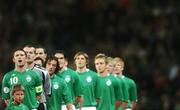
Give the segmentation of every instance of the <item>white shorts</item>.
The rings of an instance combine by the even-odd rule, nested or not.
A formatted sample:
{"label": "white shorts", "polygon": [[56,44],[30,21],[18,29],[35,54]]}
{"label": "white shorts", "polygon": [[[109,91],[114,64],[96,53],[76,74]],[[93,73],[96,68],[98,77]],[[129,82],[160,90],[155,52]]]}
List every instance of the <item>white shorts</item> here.
{"label": "white shorts", "polygon": [[131,110],[131,108],[127,108],[124,110]]}
{"label": "white shorts", "polygon": [[[80,110],[96,110],[96,107],[82,107],[82,109]],[[78,110],[80,109],[75,109]]]}
{"label": "white shorts", "polygon": [[[61,110],[67,110],[66,105],[62,105]],[[72,109],[73,108],[72,110],[76,110],[75,106],[73,105]]]}

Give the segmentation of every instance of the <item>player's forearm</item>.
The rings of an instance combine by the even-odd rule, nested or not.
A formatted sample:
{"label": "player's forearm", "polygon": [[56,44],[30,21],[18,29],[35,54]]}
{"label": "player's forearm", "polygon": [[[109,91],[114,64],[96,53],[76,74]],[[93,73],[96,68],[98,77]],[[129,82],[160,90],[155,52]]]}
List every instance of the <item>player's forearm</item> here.
{"label": "player's forearm", "polygon": [[99,104],[100,100],[100,98],[96,98],[96,100],[97,106]]}
{"label": "player's forearm", "polygon": [[83,102],[83,97],[81,96],[77,96],[76,99],[76,101],[79,105],[79,110],[81,110]]}
{"label": "player's forearm", "polygon": [[5,99],[7,100],[4,100],[5,105],[8,106],[9,104],[9,99]]}
{"label": "player's forearm", "polygon": [[41,99],[41,96],[36,96],[36,98],[38,101],[39,103]]}
{"label": "player's forearm", "polygon": [[122,110],[125,110],[127,106],[128,103],[126,102],[122,102]]}
{"label": "player's forearm", "polygon": [[131,105],[131,110],[135,110],[137,102],[136,104],[136,102],[132,102]]}
{"label": "player's forearm", "polygon": [[118,109],[121,104],[121,101],[119,100],[117,100],[115,104],[115,110],[119,110]]}
{"label": "player's forearm", "polygon": [[66,104],[66,106],[67,110],[73,110],[73,107],[71,106],[74,106],[70,103]]}

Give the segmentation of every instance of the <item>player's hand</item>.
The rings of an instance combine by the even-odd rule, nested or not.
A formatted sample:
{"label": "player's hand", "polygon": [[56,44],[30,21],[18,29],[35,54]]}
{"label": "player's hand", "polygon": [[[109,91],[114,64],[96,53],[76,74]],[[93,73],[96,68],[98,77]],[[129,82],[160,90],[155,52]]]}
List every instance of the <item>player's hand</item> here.
{"label": "player's hand", "polygon": [[77,96],[76,98],[76,102],[81,103],[83,102],[83,97],[81,96]]}
{"label": "player's hand", "polygon": [[9,100],[4,100],[5,105],[8,106],[9,104]]}
{"label": "player's hand", "polygon": [[36,98],[38,101],[39,103],[41,99],[41,96],[37,96]]}

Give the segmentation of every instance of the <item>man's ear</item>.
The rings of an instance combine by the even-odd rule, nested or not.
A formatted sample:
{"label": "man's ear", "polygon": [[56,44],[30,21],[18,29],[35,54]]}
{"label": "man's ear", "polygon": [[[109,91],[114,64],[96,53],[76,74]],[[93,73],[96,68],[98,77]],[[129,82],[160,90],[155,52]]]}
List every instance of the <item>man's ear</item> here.
{"label": "man's ear", "polygon": [[68,62],[65,58],[65,64],[67,67],[68,63]]}
{"label": "man's ear", "polygon": [[12,58],[13,62],[15,62],[14,56],[13,59]]}

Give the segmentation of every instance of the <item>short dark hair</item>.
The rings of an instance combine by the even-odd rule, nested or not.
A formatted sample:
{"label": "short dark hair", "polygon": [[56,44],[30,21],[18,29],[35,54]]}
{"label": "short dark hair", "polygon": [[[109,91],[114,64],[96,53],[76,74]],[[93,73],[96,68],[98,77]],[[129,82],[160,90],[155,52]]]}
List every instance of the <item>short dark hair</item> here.
{"label": "short dark hair", "polygon": [[56,50],[54,53],[54,55],[57,53],[64,55],[65,60],[69,61],[68,60],[67,55],[65,51],[63,50]]}
{"label": "short dark hair", "polygon": [[16,48],[18,49],[14,50],[13,54],[13,58],[16,51],[20,51],[24,52],[26,57],[27,57],[27,55],[25,51],[21,48]]}
{"label": "short dark hair", "polygon": [[46,48],[41,45],[37,45],[35,48],[35,49],[42,48],[43,49],[45,54],[47,54],[47,52]]}

